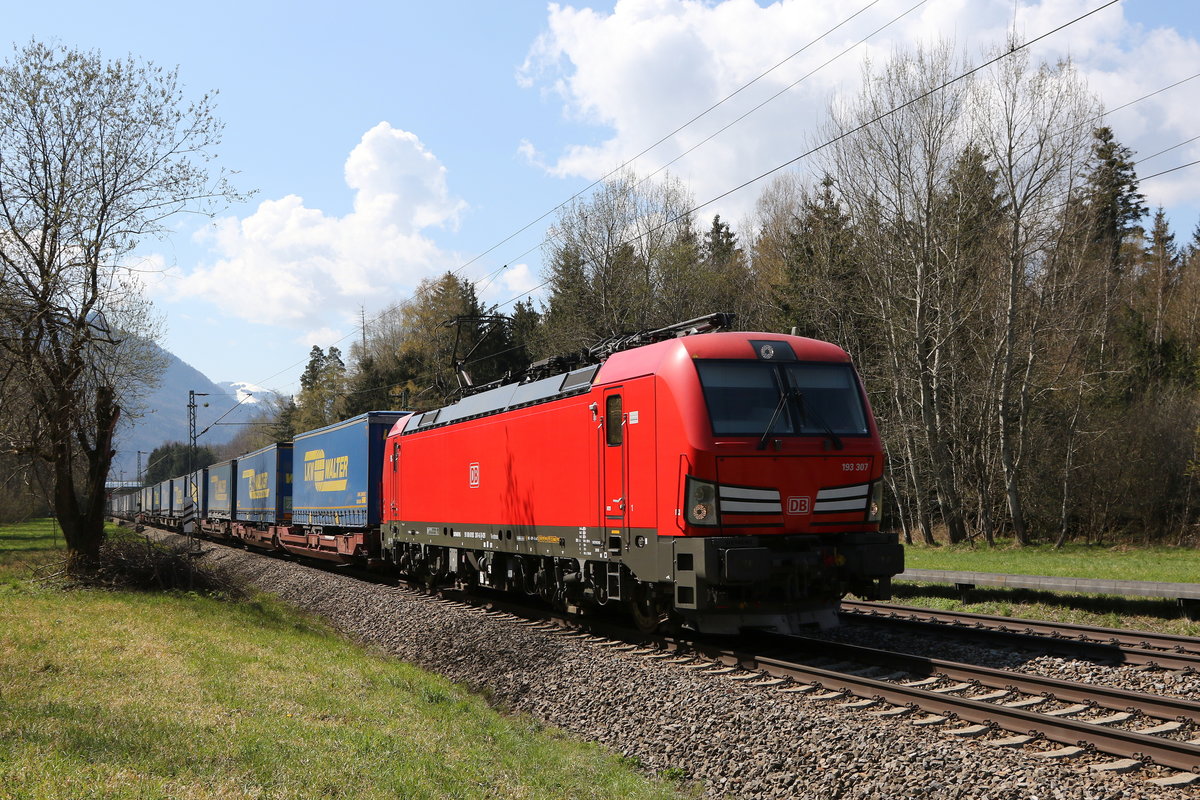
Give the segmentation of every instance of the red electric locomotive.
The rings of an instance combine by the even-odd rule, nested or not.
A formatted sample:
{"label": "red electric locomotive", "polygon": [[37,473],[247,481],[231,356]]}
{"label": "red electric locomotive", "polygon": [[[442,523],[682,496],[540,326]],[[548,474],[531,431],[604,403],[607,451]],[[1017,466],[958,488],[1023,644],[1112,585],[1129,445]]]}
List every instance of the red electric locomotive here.
{"label": "red electric locomotive", "polygon": [[904,559],[894,534],[879,533],[883,449],[864,391],[847,354],[835,345],[806,338],[764,333],[696,333],[694,321],[666,331],[676,337],[612,353],[601,362],[545,378],[488,389],[440,409],[399,419],[388,436],[383,474],[381,555],[404,571],[424,576],[430,584],[454,581],[540,595],[562,607],[621,604],[648,630],[669,616],[701,632],[731,633],[750,628],[792,632],[805,623],[832,624],[843,593],[885,599]]}

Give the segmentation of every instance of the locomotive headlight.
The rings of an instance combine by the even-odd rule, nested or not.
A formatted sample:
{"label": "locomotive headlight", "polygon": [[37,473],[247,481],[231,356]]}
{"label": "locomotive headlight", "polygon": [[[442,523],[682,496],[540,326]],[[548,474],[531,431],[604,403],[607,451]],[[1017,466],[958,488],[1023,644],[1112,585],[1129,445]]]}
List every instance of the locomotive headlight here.
{"label": "locomotive headlight", "polygon": [[868,507],[867,521],[872,522],[878,522],[881,518],[882,503],[883,483],[881,479],[873,483],[870,495]]}
{"label": "locomotive headlight", "polygon": [[687,476],[686,503],[686,517],[689,524],[699,526],[715,526],[719,524],[716,485],[711,483]]}

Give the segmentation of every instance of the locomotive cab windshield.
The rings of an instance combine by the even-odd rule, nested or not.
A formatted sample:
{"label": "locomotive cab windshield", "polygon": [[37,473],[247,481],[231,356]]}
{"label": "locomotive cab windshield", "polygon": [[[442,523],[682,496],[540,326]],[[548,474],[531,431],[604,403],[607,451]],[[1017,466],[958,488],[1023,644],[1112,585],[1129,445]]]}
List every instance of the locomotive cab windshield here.
{"label": "locomotive cab windshield", "polygon": [[850,364],[810,363],[795,362],[787,363],[739,360],[695,360],[714,436],[760,437],[773,436],[828,436],[839,450],[840,437],[868,436],[870,432],[856,377]]}

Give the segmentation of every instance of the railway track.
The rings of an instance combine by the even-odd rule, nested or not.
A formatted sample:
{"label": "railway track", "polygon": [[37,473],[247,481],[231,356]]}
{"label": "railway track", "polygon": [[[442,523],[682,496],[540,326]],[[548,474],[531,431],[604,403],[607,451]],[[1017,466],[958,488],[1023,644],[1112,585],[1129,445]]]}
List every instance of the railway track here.
{"label": "railway track", "polygon": [[1180,771],[1152,779],[1166,786],[1200,782],[1200,702],[1148,694],[1128,690],[803,637],[764,637],[750,643],[759,646],[730,648],[727,642],[687,636],[647,637],[612,621],[573,618],[507,600],[496,600],[455,591],[442,593],[442,600],[541,629],[588,639],[599,646],[783,692],[843,703],[844,707],[883,717],[910,717],[916,726],[945,726],[948,735],[983,738],[985,745],[999,747],[1037,746],[1039,741],[1055,744],[1037,752],[1040,757],[1054,759],[1106,754],[1115,757],[1089,766],[1096,771],[1126,771],[1154,765]]}
{"label": "railway track", "polygon": [[957,638],[970,637],[998,642],[1013,647],[1025,647],[1049,654],[1083,658],[1107,663],[1136,665],[1200,672],[1200,638],[1175,635],[1107,628],[1069,623],[1060,623],[967,613],[924,609],[907,606],[845,600],[842,604],[842,620],[856,624],[879,624],[953,635]]}
{"label": "railway track", "polygon": [[[898,715],[916,708],[935,716],[925,724],[958,720],[973,724],[949,732],[964,736],[980,735],[996,728],[1020,734],[999,741],[1014,746],[1034,741],[1033,733],[1067,747],[1049,753],[1056,756],[1077,755],[1083,746],[1139,763],[1150,762],[1188,772],[1200,769],[1200,739],[1195,738],[1200,720],[1200,702],[1152,695],[1127,690],[814,639],[791,638],[788,642],[800,649],[796,654],[783,657],[753,657],[753,667],[764,674],[820,684],[828,691],[840,691],[894,707],[876,713]],[[1117,762],[1112,768],[1129,768],[1136,765]],[[830,659],[844,663],[819,666]]]}

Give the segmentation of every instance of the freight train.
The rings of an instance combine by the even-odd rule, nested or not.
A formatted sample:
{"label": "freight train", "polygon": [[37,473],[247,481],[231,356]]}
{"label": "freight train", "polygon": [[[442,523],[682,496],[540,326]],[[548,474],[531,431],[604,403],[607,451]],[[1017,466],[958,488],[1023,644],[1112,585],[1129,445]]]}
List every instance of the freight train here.
{"label": "freight train", "polygon": [[712,321],[704,318],[631,338],[592,354],[594,363],[542,361],[523,380],[484,388],[444,407],[424,412],[370,412],[119,499],[113,512],[175,529],[193,513],[199,530],[216,538],[312,558],[392,569],[433,587],[457,583],[537,596],[557,607],[576,611],[617,606],[647,631],[669,620],[700,632],[728,634],[751,628],[794,633],[804,625],[834,625],[841,596],[884,599],[890,594],[890,578],[903,570],[903,552],[894,534],[881,532],[883,448],[863,387],[847,353],[833,344],[802,337],[767,333],[702,332]]}

